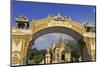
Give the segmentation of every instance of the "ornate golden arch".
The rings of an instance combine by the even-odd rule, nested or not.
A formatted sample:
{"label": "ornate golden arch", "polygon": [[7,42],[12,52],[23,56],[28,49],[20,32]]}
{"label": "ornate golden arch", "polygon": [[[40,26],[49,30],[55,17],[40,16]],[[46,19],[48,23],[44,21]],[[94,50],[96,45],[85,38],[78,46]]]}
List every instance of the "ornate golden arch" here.
{"label": "ornate golden arch", "polygon": [[[91,61],[95,61],[95,51],[94,53],[95,49],[95,33],[87,32],[86,31],[85,27],[82,25],[68,18],[67,18],[63,20],[55,20],[55,17],[51,16],[48,16],[47,18],[40,20],[35,20],[33,19],[30,25],[30,28],[28,29],[12,29],[12,64],[15,65],[25,64],[23,59],[26,57],[26,53],[30,42],[32,39],[34,34],[39,31],[50,27],[54,27],[58,26],[67,28],[71,29],[77,32],[81,35],[83,36],[83,40],[84,40],[86,44],[85,45],[87,49],[87,50],[89,53],[91,60]],[[92,48],[91,46],[92,44]],[[94,50],[93,48],[94,46]]]}

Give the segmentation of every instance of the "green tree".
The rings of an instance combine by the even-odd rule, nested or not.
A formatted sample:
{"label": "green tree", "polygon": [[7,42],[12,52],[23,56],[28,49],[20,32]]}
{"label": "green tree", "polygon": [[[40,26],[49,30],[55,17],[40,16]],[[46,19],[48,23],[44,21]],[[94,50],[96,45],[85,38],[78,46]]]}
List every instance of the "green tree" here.
{"label": "green tree", "polygon": [[[80,56],[81,52],[80,54],[80,49],[76,41],[67,41],[65,45],[67,48],[66,47],[67,52],[69,50],[71,50],[71,54],[72,58],[76,59],[77,62],[77,60]],[[69,46],[70,49],[68,49]]]}
{"label": "green tree", "polygon": [[41,63],[44,57],[42,56],[44,55],[39,54],[41,55],[36,55],[32,58],[34,59],[34,63],[37,64]]}
{"label": "green tree", "polygon": [[30,56],[30,60],[33,60],[35,64],[37,64],[41,63],[45,56],[46,52],[46,50],[39,50],[35,48],[33,48],[32,50],[31,48]]}
{"label": "green tree", "polygon": [[68,46],[72,49],[75,49],[73,48],[77,47],[77,42],[73,40],[71,41],[69,41],[65,44]]}

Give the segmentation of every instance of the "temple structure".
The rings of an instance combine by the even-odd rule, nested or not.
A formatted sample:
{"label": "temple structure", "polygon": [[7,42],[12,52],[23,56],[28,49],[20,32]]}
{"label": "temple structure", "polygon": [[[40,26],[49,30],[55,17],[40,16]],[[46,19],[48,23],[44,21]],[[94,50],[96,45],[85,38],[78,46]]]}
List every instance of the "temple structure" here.
{"label": "temple structure", "polygon": [[[52,63],[56,63],[69,62],[71,61],[71,51],[66,51],[64,39],[63,41],[63,38],[60,38],[59,44],[56,44],[55,40],[52,44],[51,48],[49,48],[48,47],[47,52],[45,56],[45,63],[47,64]],[[67,47],[68,47],[68,46],[67,45]]]}

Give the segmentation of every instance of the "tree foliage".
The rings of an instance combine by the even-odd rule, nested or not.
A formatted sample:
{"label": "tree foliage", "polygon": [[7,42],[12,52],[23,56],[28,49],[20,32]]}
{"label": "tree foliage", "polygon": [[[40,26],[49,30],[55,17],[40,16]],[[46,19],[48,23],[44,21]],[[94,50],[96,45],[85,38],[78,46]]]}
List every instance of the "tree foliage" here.
{"label": "tree foliage", "polygon": [[37,64],[41,63],[44,58],[46,51],[47,50],[39,50],[35,48],[33,49],[31,49],[30,58],[30,60],[34,60],[34,63]]}
{"label": "tree foliage", "polygon": [[[79,58],[81,53],[80,52],[80,47],[79,49],[78,45],[76,41],[68,41],[66,42],[65,43],[66,48],[67,46],[66,50],[71,50],[71,54],[72,58]],[[69,48],[68,49],[68,47],[69,47]]]}
{"label": "tree foliage", "polygon": [[44,56],[40,54],[41,55],[37,55],[33,56],[34,63],[37,64],[41,63],[44,57]]}

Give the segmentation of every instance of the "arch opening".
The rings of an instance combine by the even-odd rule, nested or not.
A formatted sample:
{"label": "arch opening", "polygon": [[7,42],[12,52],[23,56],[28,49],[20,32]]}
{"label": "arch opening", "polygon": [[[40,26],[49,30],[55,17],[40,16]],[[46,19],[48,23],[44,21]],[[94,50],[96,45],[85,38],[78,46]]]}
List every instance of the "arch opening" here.
{"label": "arch opening", "polygon": [[[56,26],[57,27],[52,27],[46,28],[37,32],[33,34],[33,38],[28,47],[26,58],[26,64],[28,64],[28,60],[27,62],[28,58],[29,60],[30,48],[34,45],[35,41],[35,40],[44,35],[52,33],[62,33],[70,36],[75,40],[76,40],[81,52],[81,57],[82,61],[89,61],[85,58],[87,57],[88,59],[89,54],[88,56],[88,53],[86,49],[87,49],[85,46],[85,42],[83,40],[83,36],[77,32],[69,28]],[[85,54],[87,54],[87,56],[85,55],[84,57],[84,51],[84,49],[86,53]],[[63,55],[64,57],[64,54]],[[63,59],[64,59],[64,58],[63,57]]]}

